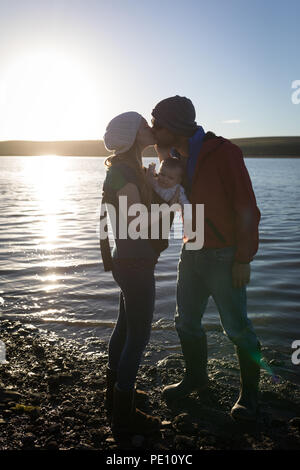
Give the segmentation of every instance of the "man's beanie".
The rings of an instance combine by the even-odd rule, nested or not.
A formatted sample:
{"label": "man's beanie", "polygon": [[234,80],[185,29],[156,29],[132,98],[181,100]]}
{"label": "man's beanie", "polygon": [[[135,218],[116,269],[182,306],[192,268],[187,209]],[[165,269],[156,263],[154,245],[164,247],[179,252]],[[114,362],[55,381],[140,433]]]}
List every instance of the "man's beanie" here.
{"label": "man's beanie", "polygon": [[130,149],[134,143],[140,126],[142,117],[139,113],[135,112],[126,112],[117,116],[110,121],[106,129],[105,134],[103,138],[105,146],[107,150],[112,151],[117,155],[118,154],[123,153]]}
{"label": "man's beanie", "polygon": [[159,102],[153,110],[152,115],[155,119],[158,125],[166,128],[175,134],[178,134],[184,136],[191,136],[198,126],[195,120],[196,115],[194,106],[190,99],[176,95],[176,96],[165,99]]}

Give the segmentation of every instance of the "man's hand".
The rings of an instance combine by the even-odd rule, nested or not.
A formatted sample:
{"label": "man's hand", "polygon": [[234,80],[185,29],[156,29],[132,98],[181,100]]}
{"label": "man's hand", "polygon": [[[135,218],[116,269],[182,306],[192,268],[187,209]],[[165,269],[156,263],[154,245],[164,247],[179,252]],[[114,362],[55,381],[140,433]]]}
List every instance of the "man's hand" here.
{"label": "man's hand", "polygon": [[232,273],[233,287],[236,288],[240,288],[249,283],[250,279],[250,263],[245,264],[237,263],[239,262],[234,262],[232,269]]}

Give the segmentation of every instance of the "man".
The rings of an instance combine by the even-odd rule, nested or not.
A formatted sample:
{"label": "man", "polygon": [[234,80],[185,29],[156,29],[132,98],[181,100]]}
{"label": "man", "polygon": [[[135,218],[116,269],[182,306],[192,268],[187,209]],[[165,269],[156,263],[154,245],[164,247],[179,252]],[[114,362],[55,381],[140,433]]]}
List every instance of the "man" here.
{"label": "man", "polygon": [[202,127],[197,125],[195,118],[195,109],[191,101],[185,97],[175,96],[163,100],[157,104],[152,113],[153,130],[158,144],[157,148],[160,160],[175,155],[185,163],[186,173],[185,189],[193,207],[197,204],[204,204],[204,247],[200,250],[187,250],[184,243],[178,267],[177,300],[175,324],[180,340],[186,367],[184,378],[180,383],[167,386],[162,392],[167,400],[179,400],[194,391],[200,392],[208,386],[207,365],[207,344],[206,335],[201,322],[209,297],[212,296],[218,308],[223,329],[234,344],[237,352],[240,368],[241,389],[239,398],[231,411],[232,418],[251,420],[257,417],[258,391],[260,371],[260,345],[247,314],[246,297],[246,285],[250,279],[250,264],[258,248],[258,227],[260,216],[249,175],[244,163],[241,150],[228,140],[209,132],[205,133]]}

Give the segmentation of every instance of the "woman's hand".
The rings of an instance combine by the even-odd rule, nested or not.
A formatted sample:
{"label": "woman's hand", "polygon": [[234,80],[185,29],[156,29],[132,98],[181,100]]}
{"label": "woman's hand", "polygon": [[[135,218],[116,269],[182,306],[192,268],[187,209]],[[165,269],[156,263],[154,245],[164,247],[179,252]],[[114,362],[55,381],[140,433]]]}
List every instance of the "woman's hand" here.
{"label": "woman's hand", "polygon": [[157,176],[156,175],[156,163],[150,163],[148,167],[147,169],[146,167],[146,171],[147,175]]}
{"label": "woman's hand", "polygon": [[162,148],[157,144],[153,146],[155,149],[160,162],[163,160],[164,160],[170,156],[171,147],[169,148]]}
{"label": "woman's hand", "polygon": [[148,182],[152,185],[153,185],[155,180],[156,180],[156,173],[155,169],[156,165],[155,163],[150,163],[148,167],[147,169],[146,167],[146,175]]}

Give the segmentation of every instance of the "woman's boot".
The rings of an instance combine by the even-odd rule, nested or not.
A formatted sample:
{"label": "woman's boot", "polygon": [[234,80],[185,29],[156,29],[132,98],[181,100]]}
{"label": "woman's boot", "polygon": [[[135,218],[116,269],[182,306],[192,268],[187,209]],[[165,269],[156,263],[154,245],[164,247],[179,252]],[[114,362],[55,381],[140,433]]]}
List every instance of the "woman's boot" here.
{"label": "woman's boot", "polygon": [[186,366],[185,374],[182,381],[178,383],[170,385],[164,388],[162,393],[165,399],[170,402],[181,399],[185,397],[194,391],[202,392],[204,390],[208,387],[207,362],[207,341],[206,336],[199,337],[180,331],[178,333]]}
{"label": "woman's boot", "polygon": [[123,391],[119,389],[117,383],[114,385],[114,397],[111,428],[113,435],[116,439],[136,434],[149,435],[159,431],[161,424],[161,420],[145,413],[136,408],[135,401],[135,393],[134,389],[129,391]]}
{"label": "woman's boot", "polygon": [[[117,378],[117,372],[112,370],[108,366],[106,369],[106,382],[105,399],[104,404],[106,409],[108,420],[111,421],[113,406],[114,386],[116,382]],[[136,389],[135,390],[135,397],[136,401],[139,406],[143,407],[148,400],[148,396],[146,392]]]}
{"label": "woman's boot", "polygon": [[236,347],[240,368],[240,379],[241,385],[239,398],[231,410],[231,415],[233,419],[240,420],[252,421],[257,418],[258,406],[258,391],[260,375],[260,370],[261,352],[260,343],[259,343],[256,351],[249,352],[239,347]]}

